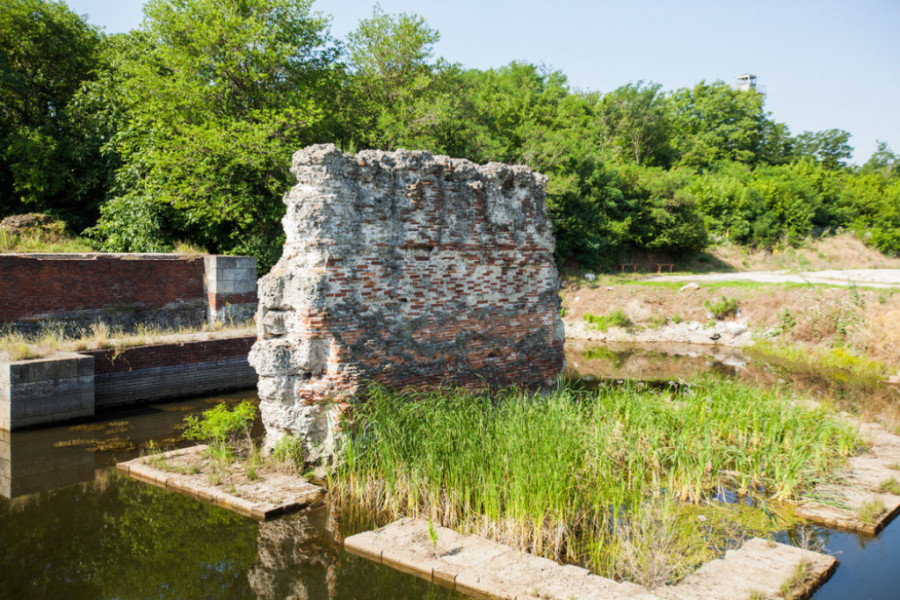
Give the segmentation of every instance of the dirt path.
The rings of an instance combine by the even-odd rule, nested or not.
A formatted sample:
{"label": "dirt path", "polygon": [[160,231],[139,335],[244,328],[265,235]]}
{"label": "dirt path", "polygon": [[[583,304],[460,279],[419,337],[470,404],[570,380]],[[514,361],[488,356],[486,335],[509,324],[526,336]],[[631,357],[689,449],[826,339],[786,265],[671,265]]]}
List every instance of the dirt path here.
{"label": "dirt path", "polygon": [[900,288],[900,269],[858,269],[854,270],[827,270],[798,272],[785,270],[773,271],[738,272],[725,272],[690,275],[655,276],[644,279],[648,281],[722,282],[737,281],[747,281],[763,283],[805,283],[824,284],[844,286],[859,286],[883,288]]}

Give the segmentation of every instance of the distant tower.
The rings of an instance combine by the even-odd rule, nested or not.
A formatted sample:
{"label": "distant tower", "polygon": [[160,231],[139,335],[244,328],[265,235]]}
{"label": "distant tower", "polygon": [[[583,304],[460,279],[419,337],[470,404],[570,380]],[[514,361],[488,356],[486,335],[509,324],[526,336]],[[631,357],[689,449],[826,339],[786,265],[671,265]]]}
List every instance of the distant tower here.
{"label": "distant tower", "polygon": [[757,91],[757,76],[747,73],[746,73],[738,76],[736,89],[739,91]]}

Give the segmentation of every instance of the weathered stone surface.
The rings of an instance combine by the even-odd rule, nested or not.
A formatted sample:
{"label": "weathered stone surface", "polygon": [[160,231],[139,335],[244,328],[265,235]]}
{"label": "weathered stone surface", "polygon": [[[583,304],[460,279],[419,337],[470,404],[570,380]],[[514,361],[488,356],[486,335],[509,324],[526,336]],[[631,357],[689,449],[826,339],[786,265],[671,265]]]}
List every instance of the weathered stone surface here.
{"label": "weathered stone surface", "polygon": [[[323,489],[296,475],[271,471],[264,468],[257,469],[257,478],[245,481],[239,477],[229,484],[226,491],[224,486],[211,483],[205,458],[206,445],[200,445],[176,450],[149,457],[143,457],[116,464],[117,470],[137,480],[214,504],[260,521],[298,510],[319,500],[325,494]],[[225,465],[225,477],[232,477],[235,471],[242,471],[241,463]]]}
{"label": "weathered stone surface", "polygon": [[93,357],[70,353],[59,353],[51,357],[11,362],[0,362],[0,429],[14,430],[41,424],[50,423],[94,415],[94,394]]}
{"label": "weathered stone surface", "polygon": [[564,367],[564,332],[559,315],[558,276],[553,258],[555,241],[545,209],[545,178],[524,167],[495,164],[482,165],[421,152],[364,151],[356,155],[343,154],[331,145],[318,145],[296,152],[292,169],[299,183],[286,195],[285,246],[281,261],[259,282],[258,339],[249,359],[260,375],[261,412],[269,444],[286,432],[305,434],[310,452],[329,451],[341,402],[367,382],[374,381],[389,387],[453,385],[502,387],[512,385],[534,386],[551,382]]}
{"label": "weathered stone surface", "polygon": [[[895,484],[898,476],[896,467],[900,462],[900,437],[890,432],[880,425],[872,423],[863,423],[858,428],[869,445],[868,451],[861,455],[849,458],[846,465],[837,474],[835,482],[818,484],[813,490],[814,496],[829,498],[833,504],[843,504],[846,508],[805,500],[797,503],[796,514],[801,517],[834,528],[854,530],[873,535],[879,532],[900,513],[900,496],[890,492],[896,491],[891,482]],[[879,503],[884,509],[866,522],[859,517],[865,504]]]}
{"label": "weathered stone surface", "polygon": [[741,548],[727,552],[724,558],[707,563],[679,584],[651,589],[594,575],[579,567],[567,566],[476,537],[463,535],[443,527],[434,527],[434,540],[426,520],[402,519],[377,530],[358,534],[345,539],[344,546],[350,552],[478,598],[568,600],[695,600],[744,600],[748,598],[807,597],[830,576],[838,563],[833,557],[756,538],[746,541]]}

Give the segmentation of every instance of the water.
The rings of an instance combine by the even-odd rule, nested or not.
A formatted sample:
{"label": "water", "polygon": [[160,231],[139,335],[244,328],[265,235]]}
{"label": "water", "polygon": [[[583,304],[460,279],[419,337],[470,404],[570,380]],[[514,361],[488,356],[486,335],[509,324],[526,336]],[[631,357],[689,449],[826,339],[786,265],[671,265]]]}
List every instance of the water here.
{"label": "water", "polygon": [[[0,598],[5,599],[245,599],[440,599],[461,598],[448,590],[344,552],[340,542],[348,533],[326,506],[262,524],[219,508],[119,476],[112,468],[115,462],[137,456],[141,445],[152,439],[165,445],[176,443],[184,416],[201,412],[218,402],[233,403],[256,396],[252,392],[154,406],[91,423],[89,428],[67,426],[5,434],[0,440],[0,480],[6,491],[0,498]],[[92,452],[91,447],[108,440],[132,441],[134,448],[111,450]]]}
{"label": "water", "polygon": [[[900,390],[893,386],[833,379],[820,374],[792,369],[790,365],[767,361],[733,348],[679,344],[575,344],[567,344],[568,376],[590,381],[611,380],[639,380],[650,384],[688,381],[699,376],[727,377],[758,386],[780,385],[835,404],[839,408],[890,424],[900,422]],[[838,531],[816,526],[808,526],[781,534],[777,540],[794,545],[810,545],[836,557],[841,562],[834,575],[814,596],[817,600],[897,600],[900,596],[900,524],[896,520],[877,536]]]}
{"label": "water", "polygon": [[[201,413],[219,401],[232,404],[257,397],[251,392],[150,406],[81,426],[63,426],[16,433],[0,432],[0,599],[258,598],[263,599],[449,599],[463,596],[342,551],[341,540],[363,525],[344,524],[325,507],[260,524],[220,508],[118,476],[111,467],[118,461],[134,458],[151,438],[161,445],[178,445],[184,416]],[[856,387],[789,372],[782,367],[757,361],[735,350],[698,346],[605,346],[600,350],[572,345],[568,350],[569,375],[664,382],[690,379],[698,373],[738,378],[758,385],[787,384],[862,411],[897,408],[899,393],[889,388]],[[900,598],[900,525],[894,523],[875,538],[809,526],[805,537],[842,561],[836,573],[816,595],[816,599],[892,599]],[[799,529],[782,534],[781,541],[802,543]]]}

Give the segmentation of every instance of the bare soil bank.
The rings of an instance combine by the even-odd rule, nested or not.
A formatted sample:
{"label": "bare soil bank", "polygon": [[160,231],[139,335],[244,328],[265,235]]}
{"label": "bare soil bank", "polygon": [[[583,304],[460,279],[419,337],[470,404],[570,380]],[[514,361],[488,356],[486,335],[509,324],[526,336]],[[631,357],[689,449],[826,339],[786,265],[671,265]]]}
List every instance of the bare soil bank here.
{"label": "bare soil bank", "polygon": [[[567,280],[561,292],[567,335],[569,339],[589,339],[601,341],[621,341],[711,343],[739,346],[766,340],[776,345],[803,346],[827,350],[841,347],[869,359],[885,363],[892,372],[900,368],[900,290],[790,283],[778,284],[743,281],[725,282],[646,281],[627,276],[605,276],[593,281],[577,278]],[[608,315],[619,309],[633,324],[629,327],[610,327],[604,332],[585,320],[586,315]],[[724,299],[737,302],[737,311],[720,319],[713,318],[712,309]]]}

